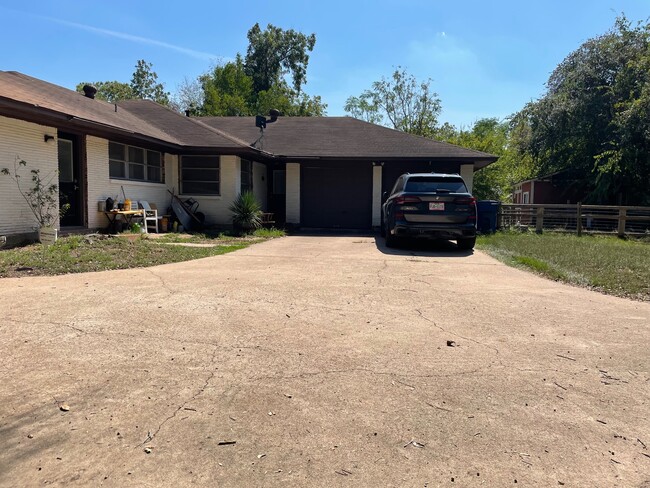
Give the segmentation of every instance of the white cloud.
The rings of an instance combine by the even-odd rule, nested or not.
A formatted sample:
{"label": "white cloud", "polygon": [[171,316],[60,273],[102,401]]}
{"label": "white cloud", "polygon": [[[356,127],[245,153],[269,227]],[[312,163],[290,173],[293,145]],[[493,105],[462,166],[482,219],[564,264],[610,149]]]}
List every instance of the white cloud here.
{"label": "white cloud", "polygon": [[210,60],[221,58],[220,56],[210,53],[195,50],[179,46],[165,42],[130,34],[92,26],[49,17],[40,17],[46,20],[96,34],[117,38],[137,43],[155,46],[171,50],[196,58]]}

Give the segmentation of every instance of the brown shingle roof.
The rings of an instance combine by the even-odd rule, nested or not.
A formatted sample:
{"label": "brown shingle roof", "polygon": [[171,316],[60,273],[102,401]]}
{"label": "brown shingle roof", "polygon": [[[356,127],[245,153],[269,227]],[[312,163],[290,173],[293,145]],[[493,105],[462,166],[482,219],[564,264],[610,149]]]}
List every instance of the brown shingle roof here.
{"label": "brown shingle roof", "polygon": [[100,126],[105,130],[123,131],[133,136],[143,136],[178,146],[221,148],[226,149],[246,148],[246,145],[192,120],[154,102],[146,100],[133,100],[118,102],[117,107],[113,104],[97,99],[91,99],[77,92],[14,71],[0,71],[0,98],[21,103],[31,108],[42,109],[67,116],[70,122],[79,121]]}
{"label": "brown shingle roof", "polygon": [[118,102],[118,107],[122,108],[141,119],[144,123],[154,126],[179,142],[184,146],[220,148],[227,149],[239,149],[246,148],[247,144],[226,134],[221,134],[217,130],[200,123],[194,118],[186,117],[168,108],[149,100],[125,100]]}
{"label": "brown shingle roof", "polygon": [[115,105],[100,100],[88,98],[76,92],[17,72],[7,71],[0,71],[0,97],[26,104],[33,107],[45,109],[77,119],[107,126],[134,134],[138,134],[173,143],[179,142],[162,131],[146,123],[128,112],[121,110],[115,111]]}
{"label": "brown shingle roof", "polygon": [[497,160],[496,156],[408,134],[348,117],[280,117],[276,122],[268,124],[261,139],[254,117],[215,117],[187,118],[154,102],[145,100],[130,100],[120,102],[116,105],[96,99],[90,99],[79,93],[20,73],[0,70],[0,110],[4,102],[5,112],[9,110],[7,102],[17,103],[22,107],[66,117],[70,123],[81,122],[84,126],[97,127],[108,133],[112,131],[126,133],[132,136],[150,138],[182,148],[212,148],[236,152],[253,150],[288,159],[315,158],[351,159],[356,158],[383,160],[393,159],[462,160],[474,162],[476,169]]}
{"label": "brown shingle roof", "polygon": [[248,144],[278,156],[285,156],[289,158],[308,158],[319,157],[344,159],[349,158],[374,158],[378,159],[401,158],[415,158],[482,161],[487,162],[495,161],[497,156],[405,133],[349,117],[281,117],[275,122],[267,125],[263,138],[256,143],[260,136],[260,131],[255,125],[255,117],[203,117],[199,119],[207,125],[232,135]]}

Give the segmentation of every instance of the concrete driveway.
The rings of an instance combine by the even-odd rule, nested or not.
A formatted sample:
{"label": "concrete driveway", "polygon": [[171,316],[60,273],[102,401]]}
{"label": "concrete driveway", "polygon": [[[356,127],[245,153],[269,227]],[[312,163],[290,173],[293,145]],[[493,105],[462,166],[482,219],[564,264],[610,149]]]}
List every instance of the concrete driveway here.
{"label": "concrete driveway", "polygon": [[503,265],[479,252],[387,250],[372,237],[302,237],[277,239],[232,254],[153,268],[78,275],[0,280],[0,486],[371,486],[375,487],[498,486],[650,487],[650,304],[625,300],[551,282]]}

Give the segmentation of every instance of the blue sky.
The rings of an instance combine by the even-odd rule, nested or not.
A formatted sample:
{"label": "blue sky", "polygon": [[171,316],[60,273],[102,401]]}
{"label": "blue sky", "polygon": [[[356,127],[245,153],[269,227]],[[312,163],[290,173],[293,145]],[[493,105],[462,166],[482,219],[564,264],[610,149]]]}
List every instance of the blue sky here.
{"label": "blue sky", "polygon": [[65,0],[32,2],[0,0],[0,17],[4,28],[0,29],[0,70],[14,70],[73,89],[77,82],[115,80],[128,82],[138,58],[152,62],[160,79],[172,93],[184,78],[195,78],[220,60],[232,59],[237,52],[245,53],[247,45],[246,32],[255,22],[316,34],[317,41],[308,70],[307,93],[320,95],[328,105],[328,115],[344,115],[343,106],[348,96],[359,94],[374,81],[391,74],[395,66],[402,66],[419,79],[433,78],[432,86],[442,100],[441,122],[467,127],[480,117],[506,117],[543,92],[545,82],[556,65],[583,42],[608,30],[620,12],[635,21],[650,18],[650,0],[554,0],[504,1],[384,0],[312,1],[278,0],[155,2],[147,0],[82,2]]}

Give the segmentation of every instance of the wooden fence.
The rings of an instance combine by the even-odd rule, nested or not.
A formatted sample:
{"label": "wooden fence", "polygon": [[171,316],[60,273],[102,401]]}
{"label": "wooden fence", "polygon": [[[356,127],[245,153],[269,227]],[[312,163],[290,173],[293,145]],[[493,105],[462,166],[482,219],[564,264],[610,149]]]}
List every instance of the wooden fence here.
{"label": "wooden fence", "polygon": [[498,225],[500,229],[516,227],[522,228],[534,228],[538,233],[547,230],[581,233],[603,233],[616,234],[620,236],[629,235],[650,235],[650,207],[584,205],[577,204],[501,204],[498,216]]}

